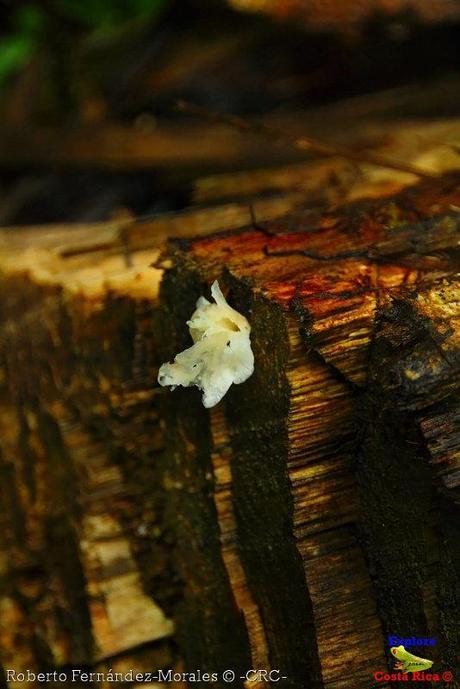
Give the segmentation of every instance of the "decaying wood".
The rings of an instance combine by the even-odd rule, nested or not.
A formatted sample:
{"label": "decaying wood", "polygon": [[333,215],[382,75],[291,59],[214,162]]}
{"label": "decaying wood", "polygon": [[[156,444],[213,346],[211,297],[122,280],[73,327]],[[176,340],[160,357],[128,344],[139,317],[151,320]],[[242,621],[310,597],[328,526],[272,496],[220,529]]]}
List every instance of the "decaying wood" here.
{"label": "decaying wood", "polygon": [[[4,134],[0,143],[0,168],[17,168],[26,164],[45,166],[58,164],[64,168],[95,168],[119,170],[160,169],[176,175],[178,167],[184,172],[250,169],[310,160],[313,152],[340,157],[342,152],[350,160],[379,165],[393,162],[398,170],[429,175],[438,170],[431,163],[429,153],[433,149],[448,145],[458,143],[459,119],[450,116],[450,103],[459,86],[459,80],[453,77],[438,84],[427,84],[423,90],[393,89],[381,94],[342,101],[339,108],[336,104],[288,115],[274,114],[253,122],[222,115],[213,123],[187,118],[178,123],[149,119],[128,126],[105,121],[58,128],[47,125],[23,125],[16,127],[8,120],[3,122]],[[440,118],[424,120],[427,108],[433,101],[440,102]],[[387,103],[398,102],[397,116]],[[198,109],[201,115],[208,112]]]}
{"label": "decaying wood", "polygon": [[[9,478],[7,491],[17,520],[13,523],[9,512],[3,536],[9,563],[6,590],[27,620],[24,626],[33,637],[33,667],[95,663],[128,653],[139,645],[170,637],[173,624],[145,592],[150,583],[144,579],[137,561],[154,557],[159,563],[165,556],[144,551],[148,534],[156,528],[153,507],[142,504],[138,493],[145,482],[127,479],[148,471],[149,461],[137,462],[133,473],[127,468],[137,443],[146,434],[146,423],[155,421],[155,414],[146,410],[151,394],[142,382],[149,375],[123,363],[123,351],[130,354],[132,343],[111,336],[110,311],[118,310],[126,330],[141,339],[145,321],[149,319],[149,307],[139,300],[128,306],[121,297],[91,293],[91,300],[78,295],[67,311],[62,286],[33,284],[25,275],[5,280],[1,286],[10,297],[1,305],[6,323],[2,333],[10,397],[15,407],[15,426],[11,429],[16,447],[3,450],[3,467]],[[15,644],[16,625],[3,627],[3,657],[8,667],[23,666]],[[91,361],[112,349],[117,352],[110,371],[93,373]],[[82,339],[72,354],[66,343],[71,328],[81,332]],[[120,444],[122,428],[131,429],[132,435]],[[151,459],[159,449],[154,443],[147,452]],[[105,337],[93,331],[99,327],[108,328]],[[102,431],[104,418],[113,422]],[[75,356],[80,364],[71,367]],[[27,473],[25,486],[20,478]],[[136,418],[129,422],[135,408]],[[137,543],[130,546],[131,536]]]}
{"label": "decaying wood", "polygon": [[179,110],[215,122],[222,122],[242,132],[250,132],[264,136],[274,144],[291,146],[296,149],[303,151],[313,152],[318,155],[328,158],[339,157],[357,164],[366,164],[405,173],[419,177],[433,177],[433,174],[409,163],[394,161],[384,156],[371,152],[356,151],[351,148],[331,144],[310,136],[291,136],[261,122],[252,122],[241,117],[233,115],[225,115],[185,101],[178,101],[177,106]]}
{"label": "decaying wood", "polygon": [[[171,563],[172,536],[161,524],[162,493],[157,471],[164,447],[158,420],[159,391],[153,386],[159,361],[152,340],[152,324],[161,271],[150,266],[158,259],[160,242],[172,233],[187,236],[245,225],[252,220],[249,205],[232,203],[216,208],[191,210],[170,217],[75,226],[5,229],[0,233],[1,277],[1,469],[3,473],[1,506],[3,562],[1,659],[5,667],[40,669],[88,664],[96,671],[103,669],[151,671],[156,668],[173,667],[177,661],[171,617],[181,587]],[[281,215],[291,208],[298,194],[256,201],[252,209],[263,221]]]}
{"label": "decaying wood", "polygon": [[[0,424],[2,615],[0,659],[5,667],[51,668],[72,665],[147,669],[177,666],[215,672],[230,668],[240,677],[248,668],[279,669],[287,678],[275,686],[369,689],[374,671],[388,667],[387,634],[437,636],[436,667],[459,671],[458,409],[459,359],[458,351],[459,177],[452,173],[408,187],[409,179],[382,179],[366,169],[358,180],[340,161],[343,184],[322,193],[315,183],[275,197],[205,209],[193,209],[176,216],[85,227],[6,230],[0,232]],[[223,403],[208,414],[196,389],[169,391],[155,387],[157,366],[189,344],[185,325],[197,298],[217,276],[229,292],[230,301],[250,319],[257,368],[248,382],[231,390]],[[259,191],[289,188],[274,179],[256,180]],[[171,234],[180,236],[160,256],[159,243]],[[215,178],[212,184],[228,189],[235,181]],[[394,194],[382,198],[382,187]]]}
{"label": "decaying wood", "polygon": [[255,160],[273,164],[284,162],[293,158],[292,153],[281,149],[268,150],[264,144],[256,141],[249,144],[236,133],[232,136],[223,135],[223,127],[210,128],[199,125],[185,126],[163,124],[144,129],[109,123],[84,125],[73,130],[68,128],[59,130],[47,126],[16,129],[10,128],[6,130],[0,148],[0,164],[4,167],[17,167],[27,164],[57,164],[67,167],[97,167],[117,169],[173,168],[179,166],[186,168],[228,169],[237,166],[251,166]]}
{"label": "decaying wood", "polygon": [[389,20],[404,21],[405,13],[427,23],[435,23],[445,20],[455,20],[459,15],[459,7],[454,3],[431,0],[394,0],[390,4],[384,0],[361,0],[357,2],[346,0],[339,4],[327,4],[314,0],[308,3],[297,0],[229,0],[230,4],[237,8],[251,12],[258,11],[267,12],[280,19],[292,19],[303,22],[308,29],[319,31],[323,30],[348,31],[362,28],[377,15],[381,20],[385,17]]}
{"label": "decaying wood", "polygon": [[[458,175],[415,186],[395,197],[356,204],[326,213],[298,212],[254,230],[170,244],[168,255],[173,264],[163,280],[162,303],[169,330],[165,332],[163,350],[166,360],[187,344],[184,323],[204,286],[217,277],[228,287],[233,304],[252,321],[256,368],[251,380],[229,391],[223,409],[209,415],[201,410],[197,390],[176,390],[169,403],[170,454],[176,459],[166,469],[178,539],[178,557],[186,579],[184,611],[178,618],[188,666],[224,668],[231,647],[234,667],[264,663],[288,676],[282,687],[370,687],[374,671],[388,667],[388,634],[434,636],[439,640],[433,653],[437,668],[458,671],[459,608],[458,428],[455,424],[460,386],[458,253],[460,188]],[[203,630],[195,643],[191,638],[189,622]]]}

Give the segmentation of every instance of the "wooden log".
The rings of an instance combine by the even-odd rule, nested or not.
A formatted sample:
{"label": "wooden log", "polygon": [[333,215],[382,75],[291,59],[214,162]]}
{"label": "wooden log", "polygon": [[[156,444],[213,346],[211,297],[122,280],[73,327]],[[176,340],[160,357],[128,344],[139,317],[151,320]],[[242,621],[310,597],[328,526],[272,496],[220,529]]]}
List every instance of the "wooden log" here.
{"label": "wooden log", "polygon": [[[25,629],[34,636],[32,668],[44,670],[55,666],[96,664],[114,656],[126,655],[141,644],[153,644],[171,636],[172,622],[146,592],[153,579],[164,576],[167,568],[150,567],[150,582],[144,581],[138,563],[147,557],[162,563],[164,555],[144,546],[149,533],[157,528],[153,504],[143,504],[138,493],[143,483],[134,479],[136,473],[147,474],[159,445],[152,444],[131,472],[128,468],[137,438],[140,442],[146,420],[155,422],[155,413],[146,411],[151,397],[142,387],[143,375],[123,364],[123,357],[130,354],[134,342],[143,337],[148,311],[141,298],[128,306],[121,296],[106,297],[93,291],[90,300],[78,295],[67,311],[62,286],[36,285],[25,276],[4,279],[2,288],[9,293],[3,304],[5,322],[2,332],[4,359],[9,395],[14,407],[17,431],[12,430],[17,447],[10,453],[5,452],[3,470],[9,476],[8,493],[13,496],[4,506],[7,527],[5,535],[11,567],[7,577],[14,594],[26,619]],[[94,377],[86,355],[99,358],[109,342],[116,352],[110,385],[102,370]],[[4,633],[14,635],[10,643],[4,643],[4,658],[8,667],[18,667],[14,625]],[[110,311],[119,310],[126,338],[110,340]],[[69,350],[70,329],[77,328],[83,317],[85,344],[75,340],[76,350]],[[133,430],[130,441],[125,433],[123,448],[117,436],[122,425]],[[11,510],[17,514],[19,533],[12,530]],[[112,418],[112,427],[101,432],[102,418]],[[105,340],[92,332],[99,327],[106,330]],[[126,422],[137,405],[136,422]],[[74,357],[79,356],[79,365],[68,370]]]}
{"label": "wooden log", "polygon": [[394,0],[390,5],[384,0],[361,0],[357,3],[346,0],[339,5],[322,3],[315,0],[311,3],[307,3],[296,0],[228,0],[235,8],[250,12],[267,12],[282,20],[291,19],[302,22],[308,30],[318,31],[325,30],[343,32],[361,29],[371,20],[377,18],[382,22],[397,18],[403,21],[406,12],[410,16],[416,17],[419,22],[428,24],[446,21],[455,21],[459,16],[459,10],[456,5],[446,2],[437,3],[433,0]]}
{"label": "wooden log", "polygon": [[[38,167],[68,169],[134,170],[157,169],[176,178],[182,176],[196,178],[201,171],[214,174],[219,171],[251,170],[310,160],[315,150],[304,144],[309,137],[322,141],[322,149],[347,149],[351,156],[385,157],[402,166],[409,163],[417,166],[419,157],[423,156],[419,168],[431,172],[433,152],[437,163],[434,169],[439,170],[440,157],[437,150],[441,146],[444,160],[441,169],[455,166],[458,157],[449,151],[449,145],[458,142],[459,120],[450,114],[457,111],[451,101],[459,86],[459,79],[451,78],[435,84],[428,84],[423,90],[395,89],[372,96],[351,99],[305,112],[295,112],[288,115],[271,115],[255,121],[245,134],[222,122],[208,123],[202,116],[198,121],[187,118],[179,124],[160,121],[143,128],[135,124],[128,125],[108,121],[62,127],[33,124],[17,127],[16,122],[2,121],[4,132],[0,145],[0,169],[17,169],[29,164]],[[439,101],[440,118],[432,118],[431,102]],[[264,128],[273,128],[282,135],[264,134]],[[289,139],[305,140],[299,150]],[[396,101],[401,104],[396,111],[387,105]],[[257,137],[258,126],[262,130]],[[425,121],[427,110],[430,117]]]}
{"label": "wooden log", "polygon": [[246,142],[236,132],[230,133],[223,127],[210,128],[199,125],[179,126],[164,125],[145,131],[111,122],[100,125],[83,126],[72,129],[67,128],[32,127],[26,131],[9,128],[2,140],[0,155],[1,167],[18,168],[26,164],[53,165],[64,167],[88,167],[131,170],[154,168],[165,169],[172,168],[193,169],[230,169],[236,166],[253,166],[255,160],[273,164],[301,158],[300,154],[293,154],[290,150],[267,149],[263,142]]}
{"label": "wooden log", "polygon": [[[151,332],[161,272],[150,267],[159,255],[158,245],[170,233],[188,235],[248,224],[252,216],[248,204],[227,204],[219,208],[197,209],[162,218],[82,225],[3,229],[0,234],[1,292],[0,363],[1,409],[0,470],[3,476],[0,503],[2,553],[2,617],[0,657],[7,669],[41,671],[70,666],[88,666],[95,671],[149,671],[176,666],[178,660],[171,617],[182,588],[172,565],[172,536],[163,523],[164,499],[158,472],[164,449],[158,414],[158,390],[152,389],[159,363]],[[258,217],[267,219],[287,212],[297,196],[262,199],[253,206]],[[26,686],[14,680],[12,686]]]}
{"label": "wooden log", "polygon": [[[262,676],[256,684],[243,679],[248,669],[279,670],[284,679],[272,686],[368,689],[376,672],[389,667],[387,635],[436,635],[435,667],[458,672],[458,432],[458,244],[459,175],[451,174],[407,188],[396,195],[324,209],[310,203],[318,189],[305,190],[301,208],[298,196],[257,201],[252,219],[247,203],[187,212],[178,217],[85,228],[5,231],[0,232],[0,339],[2,431],[0,435],[2,577],[0,604],[4,617],[0,658],[5,667],[52,668],[83,664],[98,669],[119,667],[145,669],[175,667],[219,673],[215,686],[225,686],[221,673],[227,668],[236,672],[234,687],[270,687]],[[251,321],[256,373],[210,412],[203,409],[196,389],[169,391],[154,386],[158,365],[189,344],[186,325],[197,299],[217,276],[229,292],[229,300]],[[182,235],[159,257],[158,242],[179,229]],[[192,239],[199,229],[220,234]]]}
{"label": "wooden log", "polygon": [[391,667],[387,636],[435,636],[437,644],[431,651],[437,669],[458,672],[459,525],[458,520],[458,428],[455,424],[460,378],[458,339],[459,295],[458,279],[459,177],[455,175],[417,185],[396,196],[323,212],[302,211],[254,230],[170,243],[165,259],[172,263],[162,282],[163,359],[170,359],[188,343],[185,325],[197,298],[215,277],[226,285],[231,303],[251,320],[256,372],[245,384],[231,388],[222,407],[210,414],[201,409],[197,390],[178,390],[170,397],[167,418],[171,460],[166,469],[173,527],[178,537],[177,553],[185,584],[183,609],[176,619],[187,666],[221,670],[230,662],[237,669],[258,666],[282,671],[282,687],[372,687],[375,672]]}

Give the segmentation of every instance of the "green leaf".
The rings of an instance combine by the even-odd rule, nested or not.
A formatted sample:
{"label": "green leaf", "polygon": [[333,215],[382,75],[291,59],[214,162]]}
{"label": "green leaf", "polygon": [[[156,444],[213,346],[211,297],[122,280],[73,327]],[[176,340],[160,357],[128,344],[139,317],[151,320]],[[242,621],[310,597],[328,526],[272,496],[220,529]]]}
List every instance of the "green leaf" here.
{"label": "green leaf", "polygon": [[4,39],[0,43],[0,86],[3,86],[10,76],[26,63],[33,51],[35,46],[35,41],[30,37],[26,35],[16,34]]}

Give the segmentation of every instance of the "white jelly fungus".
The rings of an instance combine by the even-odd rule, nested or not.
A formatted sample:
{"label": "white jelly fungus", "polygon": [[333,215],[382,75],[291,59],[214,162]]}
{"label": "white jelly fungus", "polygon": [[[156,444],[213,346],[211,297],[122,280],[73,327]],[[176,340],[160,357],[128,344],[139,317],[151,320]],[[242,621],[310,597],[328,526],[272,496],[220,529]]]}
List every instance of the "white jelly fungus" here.
{"label": "white jelly fungus", "polygon": [[195,312],[187,323],[194,345],[175,356],[174,363],[165,363],[160,368],[157,381],[163,386],[171,386],[172,391],[178,384],[185,387],[196,385],[203,393],[203,405],[207,408],[215,406],[225,395],[232,383],[239,384],[247,380],[254,371],[254,359],[250,342],[250,325],[245,317],[229,306],[216,280],[211,287],[211,293],[215,303],[210,303],[204,296],[198,299]]}

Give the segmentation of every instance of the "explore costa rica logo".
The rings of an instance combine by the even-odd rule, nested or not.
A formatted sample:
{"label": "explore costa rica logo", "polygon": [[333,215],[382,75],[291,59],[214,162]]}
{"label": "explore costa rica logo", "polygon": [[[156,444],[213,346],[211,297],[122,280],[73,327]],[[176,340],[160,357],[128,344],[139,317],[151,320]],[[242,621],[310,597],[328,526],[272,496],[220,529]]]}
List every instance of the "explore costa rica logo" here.
{"label": "explore costa rica logo", "polygon": [[[433,661],[429,659],[418,656],[406,650],[405,645],[412,646],[434,646],[436,642],[433,638],[415,637],[411,637],[407,639],[401,639],[395,636],[389,636],[390,652],[395,662],[393,671],[378,671],[374,673],[374,679],[378,682],[406,682],[415,681],[440,682],[449,683],[453,678],[453,674],[449,671],[445,671],[441,673],[434,672],[428,672],[433,667]],[[399,640],[399,645],[393,645],[398,642]]]}

